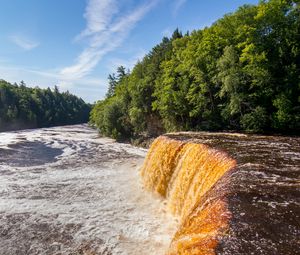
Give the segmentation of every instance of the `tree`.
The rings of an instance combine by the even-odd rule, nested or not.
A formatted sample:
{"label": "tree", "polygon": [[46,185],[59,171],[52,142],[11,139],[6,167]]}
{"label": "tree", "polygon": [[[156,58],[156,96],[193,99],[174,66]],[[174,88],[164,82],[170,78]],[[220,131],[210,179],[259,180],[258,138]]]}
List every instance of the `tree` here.
{"label": "tree", "polygon": [[[259,5],[243,5],[236,12],[229,14],[218,20],[209,27],[183,35],[177,27],[170,39],[166,37],[138,62],[130,72],[126,72],[124,67],[119,67],[115,75],[109,76],[109,87],[106,99],[93,109],[91,119],[100,129],[104,128],[104,123],[112,129],[114,125],[118,127],[113,135],[111,131],[105,131],[107,135],[120,136],[142,136],[157,135],[166,131],[191,130],[219,130],[230,129],[253,132],[265,132],[300,133],[300,44],[300,10],[298,1],[288,0],[260,1]],[[116,115],[112,114],[111,109],[115,109]],[[106,117],[103,122],[103,116],[112,116]],[[100,122],[97,118],[102,118]]]}
{"label": "tree", "polygon": [[35,88],[26,87],[25,82],[21,82],[19,86],[15,84],[13,85],[0,79],[0,131],[17,129],[43,127],[47,126],[82,123],[87,121],[89,116],[90,106],[86,104],[83,100],[69,93],[60,93],[56,85],[53,91],[49,88],[45,90],[37,87]]}
{"label": "tree", "polygon": [[115,94],[116,87],[118,82],[117,77],[116,79],[114,72],[113,74],[109,74],[108,79],[108,90],[106,94],[107,99],[108,98],[114,96]]}

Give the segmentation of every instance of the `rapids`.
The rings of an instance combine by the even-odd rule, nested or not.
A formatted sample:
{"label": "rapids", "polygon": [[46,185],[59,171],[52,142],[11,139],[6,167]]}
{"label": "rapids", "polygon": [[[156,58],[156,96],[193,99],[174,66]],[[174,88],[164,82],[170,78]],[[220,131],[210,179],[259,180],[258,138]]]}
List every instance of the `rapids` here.
{"label": "rapids", "polygon": [[0,133],[0,255],[30,254],[73,255],[81,254],[118,255],[161,255],[296,255],[300,253],[300,138],[294,137],[263,136],[223,133],[173,133],[157,138],[148,151],[125,144],[117,143],[110,139],[98,137],[96,131],[84,125],[76,125],[23,131]]}
{"label": "rapids", "polygon": [[176,220],[166,212],[166,206],[160,199],[144,191],[140,181],[139,168],[147,151],[125,144],[117,143],[110,139],[104,138],[99,138],[96,131],[84,125],[78,125],[22,131],[0,133],[0,255],[24,255],[93,254],[116,254],[120,255],[133,254],[162,254],[166,251],[177,226]]}

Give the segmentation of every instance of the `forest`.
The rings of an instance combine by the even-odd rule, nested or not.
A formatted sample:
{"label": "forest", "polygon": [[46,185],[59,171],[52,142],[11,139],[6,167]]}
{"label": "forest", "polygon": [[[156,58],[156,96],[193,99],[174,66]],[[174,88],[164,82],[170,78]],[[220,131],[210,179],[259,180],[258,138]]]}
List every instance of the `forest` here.
{"label": "forest", "polygon": [[105,99],[97,102],[91,111],[90,122],[97,127],[102,134],[118,139],[127,137],[154,136],[165,132],[191,130],[230,130],[257,133],[267,133],[300,134],[300,10],[298,1],[284,0],[272,0],[268,1],[260,1],[258,5],[243,5],[235,12],[226,15],[208,27],[183,34],[180,30],[176,29],[170,38],[165,37],[130,71],[121,65],[108,79],[109,86]]}
{"label": "forest", "polygon": [[57,86],[52,90],[50,88],[42,89],[38,87],[32,88],[27,87],[25,83],[22,80],[19,85],[17,84],[11,84],[3,80],[0,80],[0,131],[15,130],[29,128],[47,127],[52,126],[62,125],[83,123],[88,121],[91,106],[87,104],[80,98],[67,92],[60,93]]}

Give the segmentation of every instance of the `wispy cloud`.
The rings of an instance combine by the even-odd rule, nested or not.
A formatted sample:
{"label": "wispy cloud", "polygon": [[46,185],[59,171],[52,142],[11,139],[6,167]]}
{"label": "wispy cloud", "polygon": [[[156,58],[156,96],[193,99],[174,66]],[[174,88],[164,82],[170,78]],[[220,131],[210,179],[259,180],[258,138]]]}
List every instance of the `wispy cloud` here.
{"label": "wispy cloud", "polygon": [[[121,3],[121,0],[87,0],[87,4],[84,16],[86,20],[86,27],[74,38],[76,41],[83,40],[87,46],[80,52],[72,65],[55,69],[48,70],[10,65],[4,63],[0,65],[0,73],[4,73],[3,78],[11,82],[13,82],[20,77],[33,86],[37,85],[41,87],[45,87],[52,86],[56,84],[64,90],[69,89],[71,92],[78,93],[91,103],[100,97],[105,95],[105,91],[107,87],[107,80],[90,75],[91,71],[93,70],[106,54],[121,46],[132,30],[136,25],[160,0],[141,0],[138,5],[132,8]],[[27,36],[17,34],[9,37],[10,40],[20,47],[26,50],[30,50],[39,46],[39,43],[31,39]],[[138,53],[127,61],[117,58],[111,61],[112,66],[122,64],[129,68],[146,53],[139,50]]]}
{"label": "wispy cloud", "polygon": [[173,2],[173,15],[176,16],[181,7],[188,1],[186,0],[176,0],[174,1]]}
{"label": "wispy cloud", "polygon": [[70,81],[80,79],[90,73],[96,66],[103,57],[106,54],[112,51],[121,45],[135,25],[139,21],[155,6],[158,0],[150,1],[143,4],[135,8],[125,15],[119,15],[120,11],[116,0],[89,0],[86,9],[84,16],[87,22],[86,28],[75,38],[78,39],[88,39],[88,45],[77,58],[73,65],[63,68],[60,72],[64,80],[68,80]]}
{"label": "wispy cloud", "polygon": [[39,42],[33,40],[23,35],[20,35],[17,34],[9,36],[10,41],[17,45],[18,46],[25,50],[31,50],[39,46]]}
{"label": "wispy cloud", "polygon": [[89,1],[86,8],[84,16],[86,20],[86,28],[75,38],[79,39],[101,32],[108,29],[110,23],[114,15],[114,14],[118,13],[118,7],[115,0],[89,0]]}
{"label": "wispy cloud", "polygon": [[58,74],[57,70],[49,70],[43,71],[45,70],[31,69],[25,68],[21,68],[19,69],[25,71],[23,72],[31,73],[38,76],[46,78],[51,78],[53,83],[53,80],[57,80],[56,81],[59,85],[65,89],[69,89],[69,88],[73,87],[74,84],[80,85],[84,84],[90,86],[90,87],[95,86],[99,87],[99,86],[107,83],[107,80],[105,79],[89,77],[81,78],[76,80],[76,82],[72,81],[72,82],[65,81],[61,81],[62,79],[61,75],[59,74]]}

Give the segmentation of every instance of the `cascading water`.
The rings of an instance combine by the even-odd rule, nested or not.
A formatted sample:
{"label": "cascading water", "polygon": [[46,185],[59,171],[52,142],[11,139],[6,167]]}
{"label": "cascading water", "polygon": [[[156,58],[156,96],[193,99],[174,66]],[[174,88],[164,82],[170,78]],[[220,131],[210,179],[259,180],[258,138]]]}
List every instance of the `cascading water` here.
{"label": "cascading water", "polygon": [[217,244],[217,238],[226,229],[228,220],[230,216],[224,197],[220,196],[215,198],[211,196],[206,196],[212,188],[225,174],[236,166],[236,162],[223,152],[212,149],[202,144],[190,143],[173,140],[167,137],[161,136],[154,141],[149,151],[141,172],[142,177],[146,187],[151,190],[153,190],[166,197],[170,211],[174,214],[180,216],[181,221],[181,225],[174,237],[169,250],[169,254],[214,254],[214,250]]}
{"label": "cascading water", "polygon": [[[34,255],[71,255],[75,254],[92,255],[181,255],[296,255],[300,253],[300,137],[263,136],[216,133],[178,133],[168,134],[155,140],[149,150],[145,160],[146,151],[126,144],[118,143],[106,138],[99,138],[96,131],[84,125],[69,126],[3,133],[0,134],[0,254],[5,255],[27,254]],[[144,191],[144,187],[159,194],[164,200]],[[141,169],[141,173],[144,185],[139,182],[140,174],[137,169]]]}
{"label": "cascading water", "polygon": [[300,139],[295,137],[258,136],[252,135],[217,133],[202,133],[182,132],[161,136],[154,141],[149,151],[142,167],[141,173],[144,185],[149,190],[158,193],[165,198],[170,212],[179,217],[180,223],[167,252],[168,255],[250,255],[293,255],[300,254],[300,167]]}

